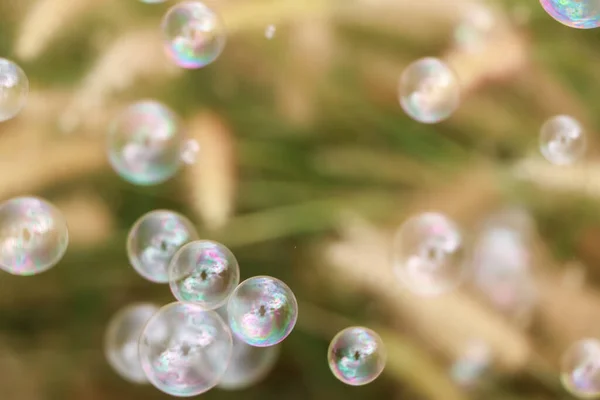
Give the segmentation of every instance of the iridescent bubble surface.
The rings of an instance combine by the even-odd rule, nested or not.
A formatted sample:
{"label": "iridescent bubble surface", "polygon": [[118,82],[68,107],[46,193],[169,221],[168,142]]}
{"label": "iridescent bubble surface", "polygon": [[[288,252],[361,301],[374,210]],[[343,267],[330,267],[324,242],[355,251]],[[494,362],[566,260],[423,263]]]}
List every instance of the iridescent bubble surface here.
{"label": "iridescent bubble surface", "polygon": [[456,46],[460,49],[468,52],[475,53],[483,51],[493,36],[494,32],[498,25],[497,16],[493,9],[486,5],[476,3],[467,7],[460,19],[460,21],[454,31],[454,41]]}
{"label": "iridescent bubble surface", "polygon": [[600,341],[589,338],[578,341],[568,348],[564,354],[561,361],[561,381],[565,389],[574,395],[580,398],[593,398],[600,395]]}
{"label": "iridescent bubble surface", "polygon": [[276,30],[276,26],[271,24],[272,25],[268,25],[265,30],[265,36],[267,39],[271,39],[275,36]]}
{"label": "iridescent bubble surface", "polygon": [[[279,357],[280,351],[280,346],[260,347],[250,346],[233,335],[233,349],[232,356],[226,371],[218,385],[219,388],[225,390],[242,390],[255,385],[264,379],[273,369]],[[216,311],[225,319],[227,319],[226,307],[222,307]]]}
{"label": "iridescent bubble surface", "polygon": [[0,268],[14,275],[33,275],[46,271],[58,263],[66,252],[69,240],[67,224],[63,215],[56,207],[43,199],[32,197],[20,197],[6,201],[0,205]]}
{"label": "iridescent bubble surface", "polygon": [[147,186],[162,183],[173,177],[178,171],[182,164],[180,155],[183,137],[177,116],[164,105],[155,101],[148,100],[139,102],[129,106],[118,116],[111,126],[108,134],[107,149],[110,163],[117,174],[130,183]]}
{"label": "iridescent bubble surface", "polygon": [[25,73],[17,64],[10,60],[4,58],[0,58],[0,122],[8,120],[16,116],[22,110],[26,103],[29,91],[29,82]]}
{"label": "iridescent bubble surface", "polygon": [[587,141],[585,131],[578,121],[569,116],[564,115],[560,115],[551,118],[543,124],[540,133],[540,149],[543,156],[551,163],[557,165],[567,165],[572,164],[578,160],[584,155],[587,145]]}
{"label": "iridescent bubble surface", "polygon": [[224,24],[219,14],[201,2],[193,1],[186,1],[173,6],[163,17],[161,28],[167,54],[177,65],[187,69],[201,68],[215,61],[221,55],[226,43],[226,32]]}
{"label": "iridescent bubble surface", "polygon": [[147,379],[141,367],[138,350],[139,344],[139,339],[144,327],[149,320],[160,308],[154,304],[148,303],[137,303],[128,306],[122,309],[115,314],[110,321],[106,330],[104,340],[104,349],[107,360],[116,373],[126,380],[133,383],[142,384],[147,383]]}
{"label": "iridescent bubble surface", "polygon": [[464,387],[470,387],[475,385],[481,378],[490,365],[492,356],[490,347],[483,341],[479,340],[472,340],[468,342],[459,358],[451,365],[450,375],[454,382]]}
{"label": "iridescent bubble surface", "polygon": [[168,210],[154,210],[140,217],[132,227],[128,235],[127,246],[127,251],[130,263],[140,275],[150,281],[158,283],[169,283],[168,267],[172,257],[185,244],[198,238],[197,232],[191,221],[182,215]]}
{"label": "iridescent bubble surface", "polygon": [[541,5],[550,16],[559,22],[567,26],[580,29],[590,29],[600,26],[600,0],[540,0]]}
{"label": "iridescent bubble surface", "polygon": [[177,300],[194,303],[206,309],[215,309],[224,304],[239,284],[240,275],[238,262],[232,252],[225,246],[217,242],[202,240],[197,240],[186,244],[179,249],[171,260],[168,271],[171,291]]}
{"label": "iridescent bubble surface", "polygon": [[189,140],[184,141],[181,151],[181,158],[184,163],[188,165],[191,165],[196,163],[200,149],[200,146],[197,140],[191,139],[187,139]]}
{"label": "iridescent bubble surface", "polygon": [[457,76],[449,66],[437,58],[428,57],[416,61],[406,67],[401,76],[398,89],[400,105],[409,116],[417,121],[430,124],[437,123],[448,118],[458,108],[460,101],[460,86]]}
{"label": "iridescent bubble surface", "polygon": [[350,327],[343,330],[336,335],[331,342],[328,351],[328,362],[331,370],[336,378],[346,384],[354,386],[364,385],[372,382],[383,372],[386,362],[387,354],[382,341],[378,334],[372,330],[362,327]]}
{"label": "iridescent bubble surface", "polygon": [[394,236],[392,252],[393,271],[401,284],[414,293],[424,296],[432,296],[439,295],[456,287],[464,277],[466,269],[464,238],[458,226],[446,216],[438,213],[426,212],[409,218],[400,228]]}
{"label": "iridescent bubble surface", "polygon": [[180,397],[192,397],[206,392],[217,385],[226,371],[232,352],[232,337],[229,328],[220,316],[214,311],[203,310],[199,305],[175,302],[162,307],[147,323],[139,339],[139,354],[142,368],[150,383],[160,390],[170,395]]}
{"label": "iridescent bubble surface", "polygon": [[298,306],[295,296],[289,287],[278,279],[266,276],[258,276],[246,280],[239,285],[230,297],[227,310],[230,326],[233,334],[247,344],[258,347],[268,347],[281,342],[290,334],[296,323],[298,312]]}

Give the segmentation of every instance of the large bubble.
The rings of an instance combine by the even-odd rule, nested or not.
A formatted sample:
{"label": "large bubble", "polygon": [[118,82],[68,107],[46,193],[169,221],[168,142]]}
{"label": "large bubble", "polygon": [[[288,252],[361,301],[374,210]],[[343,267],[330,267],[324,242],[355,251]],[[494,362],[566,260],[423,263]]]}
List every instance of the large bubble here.
{"label": "large bubble", "polygon": [[586,29],[595,28],[600,25],[600,0],[540,0],[541,5],[550,16],[559,22],[567,26],[580,29]]}

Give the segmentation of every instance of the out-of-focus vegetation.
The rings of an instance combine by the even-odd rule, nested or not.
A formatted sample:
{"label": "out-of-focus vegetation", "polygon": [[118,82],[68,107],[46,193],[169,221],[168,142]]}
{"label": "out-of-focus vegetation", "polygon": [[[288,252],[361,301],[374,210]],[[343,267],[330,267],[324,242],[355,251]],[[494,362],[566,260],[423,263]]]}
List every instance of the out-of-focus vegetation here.
{"label": "out-of-focus vegetation", "polygon": [[[566,28],[547,16],[536,1],[360,0],[225,0],[208,3],[222,12],[231,35],[221,59],[200,71],[179,71],[163,55],[158,30],[161,16],[174,1],[152,6],[135,0],[0,0],[0,56],[16,60],[29,75],[31,90],[28,106],[16,119],[0,124],[0,199],[27,194],[43,195],[63,210],[69,223],[72,241],[65,259],[52,270],[34,278],[0,275],[0,396],[3,400],[72,399],[82,400],[161,399],[168,397],[151,387],[135,387],[118,378],[103,358],[102,337],[107,322],[117,310],[133,301],[172,302],[168,287],[147,283],[128,265],[124,241],[131,223],[148,211],[161,207],[180,211],[195,221],[202,237],[219,240],[231,248],[240,262],[242,278],[262,274],[282,278],[296,293],[300,306],[299,322],[293,334],[283,343],[281,360],[267,380],[243,392],[210,391],[205,399],[437,399],[568,399],[558,381],[558,357],[573,340],[599,334],[600,228],[599,185],[595,130],[600,121],[599,30],[582,31]],[[461,290],[436,301],[415,298],[393,282],[388,263],[389,233],[413,212],[435,210],[448,213],[472,233],[491,212],[517,204],[532,214],[537,230],[531,249],[536,280],[536,303],[528,324],[518,324],[487,305],[467,281]],[[108,166],[103,138],[109,122],[125,104],[143,98],[157,98],[178,112],[202,147],[198,162],[161,187],[141,188],[122,182]],[[449,120],[431,127],[410,120],[398,106],[396,88],[399,75],[410,61],[425,56],[440,56],[453,66],[464,84],[462,108]],[[380,332],[389,350],[388,365],[382,377],[366,387],[346,387],[332,376],[326,362],[327,345],[337,331],[350,325],[366,325]],[[539,128],[545,119],[559,113],[575,115],[589,130],[589,150],[586,162],[573,168],[551,168],[537,153]],[[494,363],[478,384],[466,391],[450,378],[449,367],[472,337],[490,344]],[[469,10],[482,3],[493,17],[491,27],[481,30],[469,22]],[[263,36],[269,23],[278,27],[271,41]]]}

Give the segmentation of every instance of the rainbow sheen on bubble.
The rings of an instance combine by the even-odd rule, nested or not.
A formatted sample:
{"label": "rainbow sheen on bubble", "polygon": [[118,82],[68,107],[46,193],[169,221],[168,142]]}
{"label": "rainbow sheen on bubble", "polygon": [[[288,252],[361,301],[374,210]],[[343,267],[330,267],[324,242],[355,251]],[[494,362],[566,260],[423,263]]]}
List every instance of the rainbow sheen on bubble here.
{"label": "rainbow sheen on bubble", "polygon": [[451,116],[458,107],[460,102],[460,87],[458,79],[454,71],[445,63],[437,58],[428,57],[417,60],[405,68],[400,78],[398,89],[398,93],[400,104],[408,116],[421,123],[434,124],[446,119]]}
{"label": "rainbow sheen on bubble", "polygon": [[69,240],[68,228],[65,218],[57,208],[45,200],[34,197],[17,197],[0,204],[0,269],[15,275],[33,275],[46,271],[58,263],[66,252]]}
{"label": "rainbow sheen on bubble", "polygon": [[[280,346],[260,347],[250,346],[233,335],[233,349],[232,356],[225,373],[218,384],[218,388],[230,391],[244,390],[259,383],[272,371],[279,357],[280,351]],[[222,307],[216,311],[227,321],[227,316],[226,307]]]}
{"label": "rainbow sheen on bubble", "polygon": [[169,9],[163,18],[161,28],[166,52],[173,62],[179,66],[188,69],[200,68],[212,63],[221,55],[226,43],[226,32],[224,23],[218,13],[199,1],[187,1],[177,4]]}
{"label": "rainbow sheen on bubble", "polygon": [[409,218],[400,228],[395,235],[393,240],[392,257],[393,271],[401,284],[413,293],[423,296],[436,296],[453,289],[463,280],[466,269],[464,238],[457,224],[443,214],[431,212],[426,212]]}
{"label": "rainbow sheen on bubble", "polygon": [[214,311],[205,310],[196,304],[176,302],[166,305],[150,318],[139,338],[139,353],[142,369],[151,384],[165,393],[179,397],[190,397],[199,395],[208,391],[217,385],[226,371],[232,352],[232,336],[228,327],[221,317]]}
{"label": "rainbow sheen on bubble", "polygon": [[0,58],[0,122],[8,120],[13,118],[22,110],[26,103],[29,91],[29,82],[25,73],[17,64],[10,60],[4,58]]}
{"label": "rainbow sheen on bubble", "polygon": [[158,283],[165,283],[169,282],[168,266],[175,253],[185,244],[198,238],[197,232],[190,220],[178,213],[167,210],[155,210],[145,214],[136,221],[129,232],[127,242],[127,252],[130,263],[141,276],[150,281]]}
{"label": "rainbow sheen on bubble", "polygon": [[600,26],[600,0],[540,0],[541,5],[550,16],[559,22],[569,27],[581,29],[590,29]]}
{"label": "rainbow sheen on bubble", "polygon": [[261,347],[272,346],[284,340],[291,332],[296,324],[298,312],[298,306],[295,296],[289,287],[278,279],[266,276],[258,276],[246,280],[239,285],[229,299],[227,311],[232,333],[244,342],[252,346]]}
{"label": "rainbow sheen on bubble", "polygon": [[547,120],[543,125],[541,129],[539,142],[542,155],[551,163],[557,165],[570,165],[581,159],[584,154],[587,147],[587,140],[585,131],[579,122],[570,116],[562,115],[558,115]]}
{"label": "rainbow sheen on bubble", "polygon": [[562,358],[561,363],[561,374],[560,379],[565,389],[575,396],[583,399],[599,397],[600,393],[600,341],[595,339],[587,338],[576,342],[567,349]]}
{"label": "rainbow sheen on bubble", "polygon": [[112,124],[108,134],[107,146],[108,156],[111,165],[117,174],[130,183],[143,186],[154,185],[167,181],[175,175],[182,165],[181,156],[181,148],[183,140],[183,135],[177,116],[168,108],[159,102],[148,100],[135,103],[126,108],[116,119]]}
{"label": "rainbow sheen on bubble", "polygon": [[350,327],[343,330],[336,335],[331,342],[328,351],[328,362],[331,370],[335,377],[345,384],[353,386],[359,386],[368,384],[377,379],[383,371],[385,367],[387,355],[384,345],[379,335],[373,330],[363,327]]}
{"label": "rainbow sheen on bubble", "polygon": [[197,240],[186,244],[180,248],[172,258],[168,270],[169,279],[171,291],[178,301],[189,302],[199,305],[205,309],[216,309],[225,303],[236,288],[240,279],[239,265],[233,253],[225,246],[216,242],[204,240]]}
{"label": "rainbow sheen on bubble", "polygon": [[148,303],[134,303],[118,311],[111,319],[106,330],[104,340],[104,350],[106,359],[115,372],[124,379],[132,383],[140,384],[144,384],[148,382],[140,363],[138,348],[139,346],[139,338],[145,325],[149,320],[160,308],[154,304]]}

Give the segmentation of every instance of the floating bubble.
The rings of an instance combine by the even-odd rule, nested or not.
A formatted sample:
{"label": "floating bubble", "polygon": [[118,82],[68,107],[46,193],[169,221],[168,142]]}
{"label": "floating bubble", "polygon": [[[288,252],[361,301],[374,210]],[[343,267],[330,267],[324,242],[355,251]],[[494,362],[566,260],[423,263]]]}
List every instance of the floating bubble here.
{"label": "floating bubble", "polygon": [[169,283],[168,267],[172,257],[185,244],[198,238],[198,234],[192,223],[184,216],[175,212],[166,210],[156,210],[147,213],[138,219],[132,227],[128,235],[127,244],[127,252],[131,264],[140,275],[150,281],[158,283]]}
{"label": "floating bubble", "polygon": [[15,63],[7,59],[0,58],[0,122],[8,120],[16,116],[22,110],[26,103],[29,90],[29,81],[24,71]]}
{"label": "floating bubble", "polygon": [[202,240],[197,240],[186,244],[179,249],[172,258],[168,270],[171,291],[177,300],[185,302],[192,302],[206,309],[216,309],[225,303],[239,283],[240,277],[238,262],[232,252],[225,246],[217,242]]}
{"label": "floating bubble", "polygon": [[139,354],[142,368],[150,383],[163,392],[176,397],[192,397],[206,392],[217,385],[226,371],[232,352],[232,337],[229,329],[221,317],[214,311],[203,310],[199,305],[177,302],[166,305],[153,315],[144,328],[139,340]]}
{"label": "floating bubble", "polygon": [[489,367],[491,362],[491,350],[485,342],[478,340],[473,340],[468,342],[467,346],[461,355],[452,365],[450,372],[452,379],[458,384],[464,387],[470,387],[475,385]]}
{"label": "floating bubble", "polygon": [[112,125],[108,135],[108,152],[109,160],[114,170],[125,180],[136,185],[154,185],[166,181],[175,175],[181,167],[181,156],[182,134],[178,119],[174,113],[165,106],[157,102],[148,100],[139,102],[129,106],[119,115]]}
{"label": "floating bubble", "polygon": [[[233,349],[232,356],[226,371],[217,387],[226,390],[242,390],[250,387],[258,383],[262,380],[271,372],[279,357],[280,351],[280,346],[260,347],[250,346],[233,335]],[[216,311],[226,320],[228,319],[225,306]]]}
{"label": "floating bubble", "polygon": [[540,0],[541,5],[550,16],[559,22],[567,26],[580,29],[590,29],[600,26],[600,1],[596,0]]}
{"label": "floating bubble", "polygon": [[560,115],[551,118],[543,124],[540,134],[540,149],[543,156],[551,163],[557,165],[567,165],[572,164],[583,156],[586,149],[587,142],[585,133],[579,122],[570,116]]}
{"label": "floating bubble", "polygon": [[215,61],[221,55],[226,43],[226,34],[224,22],[218,14],[201,2],[193,1],[185,1],[170,8],[163,18],[161,27],[166,50],[168,55],[177,65],[187,69],[194,69],[203,67]]}
{"label": "floating bubble", "polygon": [[61,260],[67,249],[69,238],[67,224],[63,215],[56,207],[44,200],[33,197],[20,197],[12,199],[0,204],[0,268],[14,275],[32,275],[41,273],[51,268]]}
{"label": "floating bubble", "polygon": [[394,237],[392,259],[394,273],[401,283],[408,289],[417,294],[425,296],[432,296],[439,295],[456,287],[461,281],[465,274],[466,267],[463,237],[457,225],[443,214],[428,212],[409,218],[400,228]]}
{"label": "floating bubble", "polygon": [[561,381],[566,390],[578,397],[583,398],[593,398],[600,395],[600,342],[595,339],[583,339],[573,344],[564,354],[561,363]]}
{"label": "floating bubble", "polygon": [[122,309],[116,314],[112,318],[105,333],[104,344],[105,355],[110,365],[122,378],[133,383],[142,384],[147,383],[147,379],[141,367],[138,350],[140,336],[144,327],[148,321],[160,308],[152,303],[136,303]]}
{"label": "floating bubble", "polygon": [[181,160],[186,164],[191,165],[196,163],[199,151],[200,151],[200,145],[196,140],[192,139],[187,139],[189,140],[184,141],[183,146],[181,152]]}
{"label": "floating bubble", "polygon": [[375,380],[383,372],[386,362],[387,354],[382,341],[378,334],[372,330],[362,327],[350,327],[343,330],[336,335],[331,342],[328,351],[328,362],[331,370],[336,378],[348,385],[357,386],[365,385]]}
{"label": "floating bubble", "polygon": [[275,25],[271,25],[273,24],[269,25],[268,25],[265,30],[265,36],[267,39],[271,39],[275,36],[276,30],[276,29]]}
{"label": "floating bubble", "polygon": [[246,280],[239,285],[230,297],[227,310],[229,319],[229,324],[234,334],[242,341],[252,346],[261,347],[272,346],[284,340],[292,331],[296,323],[298,312],[298,307],[296,299],[290,288],[284,283],[278,279],[266,276],[258,276]]}
{"label": "floating bubble", "polygon": [[437,123],[447,118],[458,108],[460,100],[460,87],[457,76],[451,68],[439,59],[429,57],[415,61],[406,68],[401,76],[399,84],[399,98],[401,106],[410,117],[417,121],[430,124]]}
{"label": "floating bubble", "polygon": [[475,53],[480,52],[485,48],[498,25],[497,16],[495,12],[490,7],[479,4],[473,4],[467,8],[454,32],[454,41],[457,47],[466,51]]}

